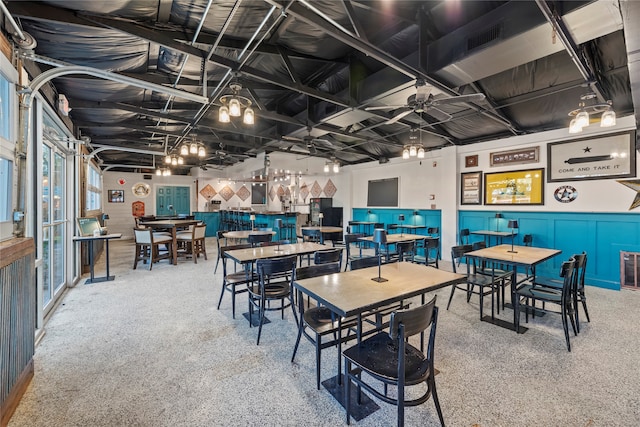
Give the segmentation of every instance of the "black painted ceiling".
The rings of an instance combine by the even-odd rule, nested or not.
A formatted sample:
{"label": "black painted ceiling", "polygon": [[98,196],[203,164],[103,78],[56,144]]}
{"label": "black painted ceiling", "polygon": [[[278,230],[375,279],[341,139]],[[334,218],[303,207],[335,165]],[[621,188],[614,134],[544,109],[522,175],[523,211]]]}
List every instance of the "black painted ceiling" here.
{"label": "black painted ceiling", "polygon": [[[573,1],[478,1],[322,0],[291,1],[123,0],[91,1],[60,0],[35,2],[9,1],[6,6],[19,25],[37,41],[34,57],[25,56],[43,71],[65,64],[87,66],[137,79],[138,86],[79,73],[53,78],[54,89],[68,99],[77,136],[89,136],[91,151],[105,146],[96,157],[113,170],[149,170],[163,159],[150,153],[175,153],[180,144],[194,137],[206,145],[208,157],[189,161],[173,173],[188,173],[188,166],[224,167],[266,150],[333,158],[344,165],[398,157],[412,135],[428,150],[568,127],[568,111],[577,108],[581,95],[591,91],[598,96],[591,102],[610,101],[619,117],[634,114],[634,78],[630,78],[625,28],[629,18],[625,0]],[[242,85],[241,95],[251,100],[256,113],[256,125],[248,126],[235,119],[229,125],[218,122],[219,96],[228,93],[231,80]],[[425,81],[434,101],[421,114],[402,107],[416,91],[416,81]],[[203,96],[204,104],[166,95],[155,84]],[[449,103],[437,100],[475,93],[486,95],[482,101]]]}

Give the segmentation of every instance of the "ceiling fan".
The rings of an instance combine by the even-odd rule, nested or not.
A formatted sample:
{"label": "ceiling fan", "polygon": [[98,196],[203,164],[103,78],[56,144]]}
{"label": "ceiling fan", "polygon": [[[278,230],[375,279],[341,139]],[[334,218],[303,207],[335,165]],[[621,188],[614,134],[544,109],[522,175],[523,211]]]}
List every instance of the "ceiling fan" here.
{"label": "ceiling fan", "polygon": [[312,155],[318,153],[318,148],[325,150],[334,150],[339,148],[332,143],[329,139],[321,138],[316,138],[311,135],[311,127],[307,127],[307,133],[309,133],[302,138],[284,135],[282,137],[283,140],[288,141],[302,142],[305,145],[303,146],[295,144],[291,147],[296,151],[304,152]]}
{"label": "ceiling fan", "polygon": [[435,98],[432,94],[434,87],[430,85],[423,79],[417,79],[415,85],[416,89],[416,93],[408,97],[406,105],[387,106],[365,107],[366,111],[401,109],[396,115],[385,122],[384,124],[391,124],[396,122],[408,115],[414,112],[420,114],[424,112],[429,115],[442,122],[450,120],[453,117],[448,113],[436,107],[440,105],[459,103],[479,102],[485,100],[485,95],[480,93],[471,94],[439,98]]}

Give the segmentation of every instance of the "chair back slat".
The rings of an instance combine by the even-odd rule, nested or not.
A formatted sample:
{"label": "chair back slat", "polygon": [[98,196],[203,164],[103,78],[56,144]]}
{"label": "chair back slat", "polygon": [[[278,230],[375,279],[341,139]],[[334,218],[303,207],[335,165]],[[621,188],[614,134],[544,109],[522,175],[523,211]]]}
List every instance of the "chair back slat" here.
{"label": "chair back slat", "polygon": [[261,259],[256,262],[256,269],[261,279],[261,281],[274,275],[289,272],[295,272],[297,257],[294,255],[278,258]]}
{"label": "chair back slat", "polygon": [[296,269],[296,279],[300,280],[308,278],[317,277],[332,274],[340,272],[340,264],[337,262],[330,262],[332,263],[317,264],[304,267],[300,267]]}
{"label": "chair back slat", "polygon": [[336,248],[332,249],[325,250],[319,251],[314,252],[314,264],[323,264],[327,263],[340,262],[342,259],[342,248]]}
{"label": "chair back slat", "polygon": [[429,327],[434,319],[434,311],[437,295],[434,295],[431,301],[423,305],[413,308],[395,311],[391,313],[389,335],[394,340],[398,338],[399,329],[399,325],[402,324],[404,328],[404,337],[406,338],[424,331]]}
{"label": "chair back slat", "polygon": [[374,257],[367,257],[356,259],[351,260],[351,270],[356,270],[358,269],[370,267],[377,266],[379,261],[377,256],[372,256]]}

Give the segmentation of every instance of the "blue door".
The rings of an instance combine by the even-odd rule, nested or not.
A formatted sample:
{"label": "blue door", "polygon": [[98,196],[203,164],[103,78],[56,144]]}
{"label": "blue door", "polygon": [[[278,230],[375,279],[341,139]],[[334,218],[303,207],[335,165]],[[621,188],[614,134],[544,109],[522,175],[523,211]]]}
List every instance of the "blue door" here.
{"label": "blue door", "polygon": [[161,186],[156,188],[156,216],[172,215],[190,215],[190,187]]}

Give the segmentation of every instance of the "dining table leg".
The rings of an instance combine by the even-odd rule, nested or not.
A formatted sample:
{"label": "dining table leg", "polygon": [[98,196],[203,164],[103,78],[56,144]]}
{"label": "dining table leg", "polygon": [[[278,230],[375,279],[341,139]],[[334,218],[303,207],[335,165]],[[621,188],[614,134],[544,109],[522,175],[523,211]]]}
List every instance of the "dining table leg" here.
{"label": "dining table leg", "polygon": [[172,239],[172,256],[173,264],[177,266],[177,236],[176,227],[172,227],[171,229]]}

